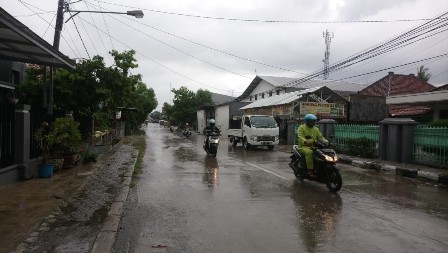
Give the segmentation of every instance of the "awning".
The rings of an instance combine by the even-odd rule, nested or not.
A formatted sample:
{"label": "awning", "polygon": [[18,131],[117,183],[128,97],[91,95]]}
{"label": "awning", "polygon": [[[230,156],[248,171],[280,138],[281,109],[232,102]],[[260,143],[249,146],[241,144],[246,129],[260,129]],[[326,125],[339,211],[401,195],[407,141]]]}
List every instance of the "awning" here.
{"label": "awning", "polygon": [[0,59],[27,63],[31,63],[55,67],[69,68],[74,69],[76,65],[76,62],[55,49],[47,42],[32,31],[8,13],[2,8],[0,8]]}

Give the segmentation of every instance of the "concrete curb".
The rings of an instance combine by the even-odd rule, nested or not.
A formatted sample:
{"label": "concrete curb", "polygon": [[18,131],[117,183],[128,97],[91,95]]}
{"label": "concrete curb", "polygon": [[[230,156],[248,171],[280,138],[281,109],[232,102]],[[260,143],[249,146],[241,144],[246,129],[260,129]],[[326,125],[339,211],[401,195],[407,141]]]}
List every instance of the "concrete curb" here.
{"label": "concrete curb", "polygon": [[366,169],[371,169],[381,171],[393,172],[397,175],[412,178],[422,178],[440,183],[448,186],[448,175],[440,175],[436,173],[425,171],[420,171],[412,169],[398,167],[390,165],[384,165],[374,162],[372,162],[357,160],[342,156],[340,158],[340,162],[346,164]]}
{"label": "concrete curb", "polygon": [[135,154],[131,157],[136,159],[135,160],[132,166],[129,166],[128,171],[124,174],[122,183],[123,187],[115,199],[111,206],[107,216],[104,221],[103,225],[98,235],[92,248],[91,253],[107,253],[112,252],[113,247],[118,230],[119,225],[123,211],[123,208],[129,193],[129,189],[132,179],[133,173],[137,160],[139,153],[138,149]]}

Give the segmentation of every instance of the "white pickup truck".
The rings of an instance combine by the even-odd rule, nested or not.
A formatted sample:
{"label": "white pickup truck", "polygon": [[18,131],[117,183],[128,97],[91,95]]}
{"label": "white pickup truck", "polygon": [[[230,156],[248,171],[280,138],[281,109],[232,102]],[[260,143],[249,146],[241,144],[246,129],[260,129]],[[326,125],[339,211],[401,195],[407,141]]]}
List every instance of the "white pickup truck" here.
{"label": "white pickup truck", "polygon": [[243,115],[241,122],[241,128],[237,129],[228,129],[227,134],[233,146],[236,146],[238,142],[241,142],[245,148],[245,149],[249,149],[253,146],[267,146],[269,150],[273,150],[274,146],[279,144],[279,128],[275,120],[272,116],[260,115]]}

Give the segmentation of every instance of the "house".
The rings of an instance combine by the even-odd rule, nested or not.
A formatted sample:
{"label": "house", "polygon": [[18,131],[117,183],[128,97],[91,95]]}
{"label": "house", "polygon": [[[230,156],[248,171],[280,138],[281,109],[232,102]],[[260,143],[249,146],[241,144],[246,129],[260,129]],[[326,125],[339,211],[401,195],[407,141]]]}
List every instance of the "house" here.
{"label": "house", "polygon": [[[219,104],[224,104],[234,100],[236,98],[234,97],[228,96],[216,93],[211,93],[212,95],[212,100],[213,104],[211,105],[203,106],[197,109],[197,129],[195,129],[199,132],[203,132],[202,131],[207,125],[208,120],[217,118],[216,117],[216,106]],[[219,126],[224,123],[218,123],[215,125]]]}
{"label": "house", "polygon": [[22,179],[28,172],[32,146],[30,106],[21,104],[15,97],[15,90],[20,84],[24,76],[25,65],[21,63],[30,63],[52,67],[75,68],[76,63],[60,52],[56,50],[48,43],[8,13],[2,8],[0,8],[0,61],[1,59],[0,82],[0,186]]}
{"label": "house", "polygon": [[[393,72],[389,72],[388,75],[375,82],[359,92],[359,95],[387,98],[382,102],[387,104],[386,100],[390,97],[401,96],[427,92],[436,89],[434,86],[418,78],[414,74],[406,75],[396,74]],[[415,121],[426,122],[432,120],[433,106],[421,104],[404,104],[388,103],[388,114],[392,117],[412,117]],[[357,109],[353,109],[350,111],[357,110],[364,110],[360,107]]]}
{"label": "house", "polygon": [[346,97],[359,91],[366,87],[367,85],[340,81],[326,80],[315,79],[305,80],[298,78],[294,78],[270,76],[256,76],[243,93],[237,100],[244,102],[252,102],[271,97],[275,95],[279,95],[299,90],[316,87],[326,86],[336,92],[341,96]]}
{"label": "house", "polygon": [[287,140],[293,140],[293,138],[288,138],[288,124],[291,120],[294,125],[298,122],[292,120],[303,118],[306,114],[313,113],[320,119],[333,119],[339,122],[343,123],[347,122],[348,105],[349,101],[334,91],[325,86],[316,87],[305,89],[273,96],[268,98],[256,101],[241,108],[244,114],[257,114],[274,116],[280,128],[280,139]]}

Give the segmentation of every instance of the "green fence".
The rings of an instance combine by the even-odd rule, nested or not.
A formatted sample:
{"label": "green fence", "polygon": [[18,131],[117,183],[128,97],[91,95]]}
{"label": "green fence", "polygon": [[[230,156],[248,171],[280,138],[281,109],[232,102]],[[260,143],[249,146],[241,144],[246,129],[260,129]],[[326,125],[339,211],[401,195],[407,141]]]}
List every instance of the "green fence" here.
{"label": "green fence", "polygon": [[361,138],[366,138],[376,143],[376,153],[378,149],[379,137],[379,125],[364,125],[336,124],[334,130],[334,142],[337,146],[339,150],[343,151],[347,151],[347,143],[349,140]]}
{"label": "green fence", "polygon": [[448,167],[448,127],[432,127],[420,126],[415,129],[414,136],[414,160],[419,163],[423,163],[433,165],[444,167]]}

